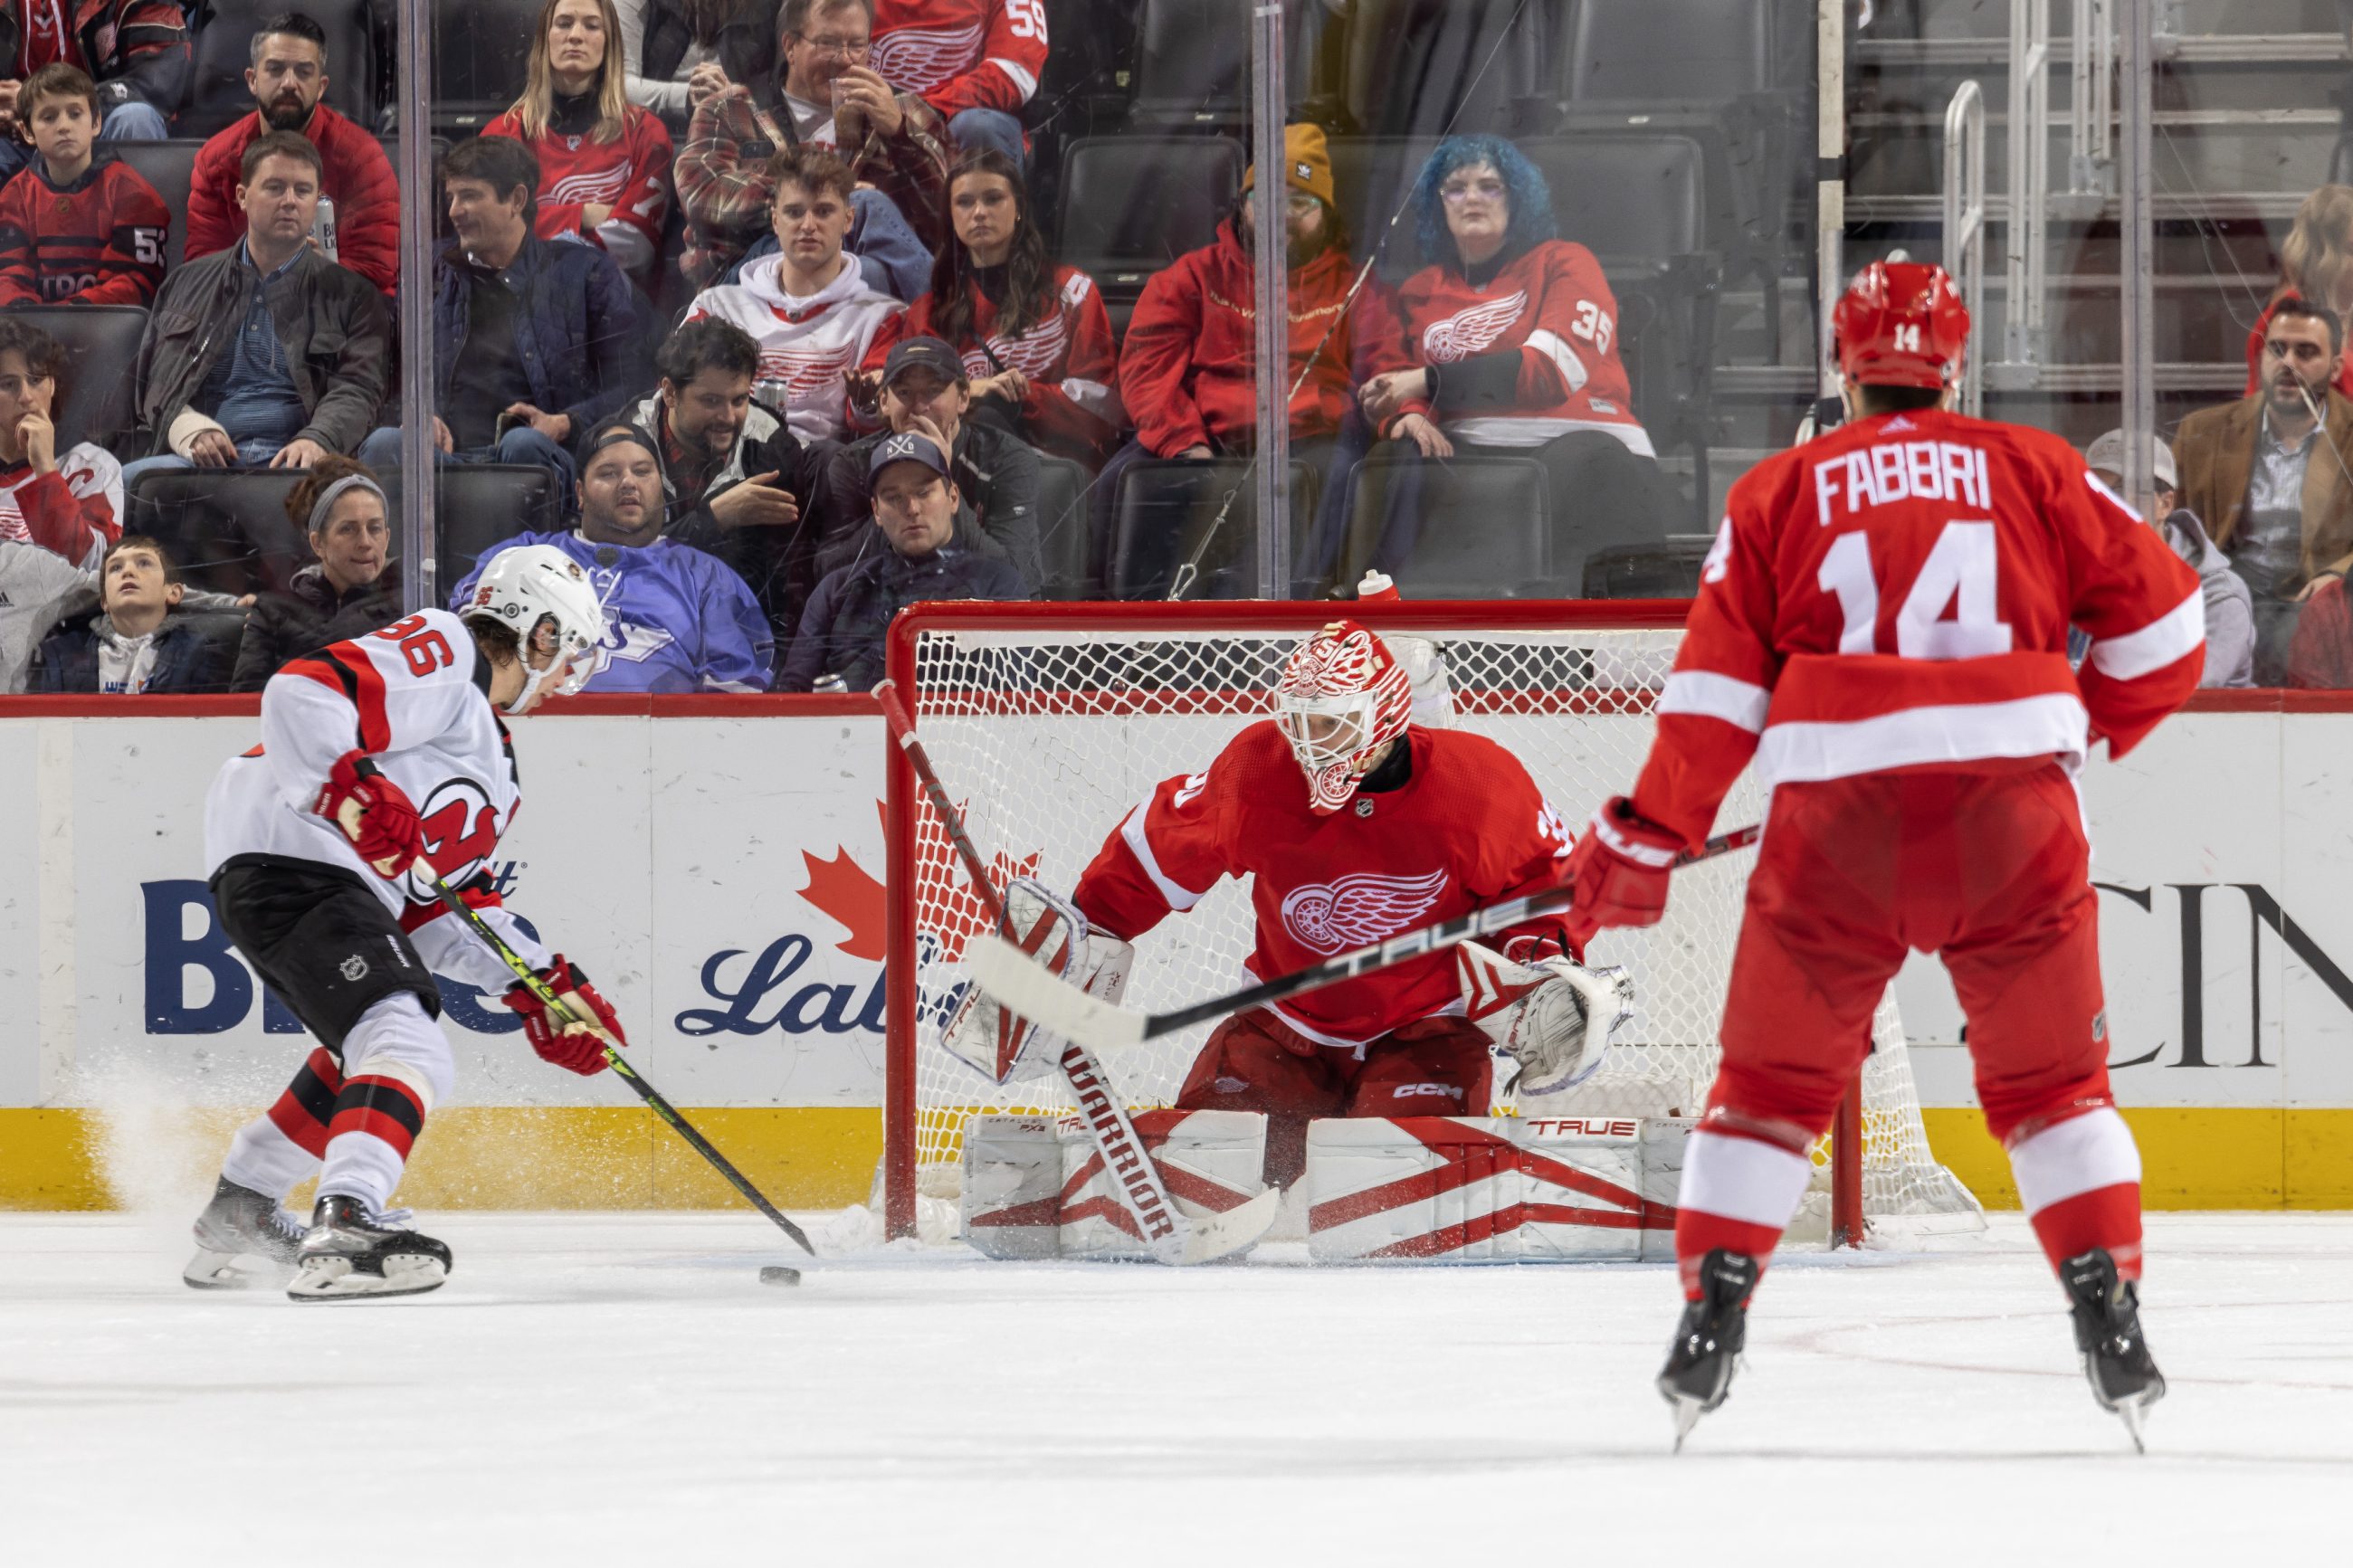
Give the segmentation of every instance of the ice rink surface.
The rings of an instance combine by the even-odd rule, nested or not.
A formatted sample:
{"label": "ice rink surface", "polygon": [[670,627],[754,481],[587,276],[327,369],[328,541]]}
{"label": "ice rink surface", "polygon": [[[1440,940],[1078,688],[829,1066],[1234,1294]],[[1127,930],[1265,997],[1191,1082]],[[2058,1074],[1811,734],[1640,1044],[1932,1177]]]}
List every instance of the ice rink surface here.
{"label": "ice rink surface", "polygon": [[458,1259],[447,1288],[414,1300],[296,1306],[276,1292],[195,1293],[178,1282],[185,1223],[153,1216],[0,1215],[0,1561],[16,1566],[251,1563],[1331,1564],[1632,1562],[1667,1563],[2343,1563],[2353,1497],[2353,1215],[2155,1215],[2147,1326],[2172,1386],[2140,1458],[2082,1382],[2059,1297],[2021,1219],[2000,1215],[1975,1250],[1933,1255],[1783,1255],[1764,1285],[1735,1396],[1671,1458],[1667,1411],[1650,1386],[1679,1304],[1666,1267],[1327,1269],[1274,1261],[1178,1271],[1145,1266],[993,1264],[949,1254],[865,1248],[812,1265],[797,1289],[759,1284],[758,1266],[789,1259],[755,1217],[733,1215],[432,1216]]}

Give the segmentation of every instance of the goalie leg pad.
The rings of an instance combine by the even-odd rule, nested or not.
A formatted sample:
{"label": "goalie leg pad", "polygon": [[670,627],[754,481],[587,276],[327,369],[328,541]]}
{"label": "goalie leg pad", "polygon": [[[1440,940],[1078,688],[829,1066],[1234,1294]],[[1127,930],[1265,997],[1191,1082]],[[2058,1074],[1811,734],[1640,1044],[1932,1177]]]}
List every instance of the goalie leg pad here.
{"label": "goalie leg pad", "polygon": [[[1076,1257],[1100,1259],[1147,1259],[1153,1256],[1092,1140],[1076,1118],[997,1115],[974,1118],[964,1135],[963,1239],[987,1257],[1012,1259]],[[1251,1112],[1157,1110],[1134,1114],[1136,1131],[1178,1210],[1193,1219],[1238,1208],[1265,1189],[1262,1176],[1267,1118]]]}
{"label": "goalie leg pad", "polygon": [[1060,1250],[1059,1219],[1063,1173],[1062,1132],[1056,1119],[1045,1115],[984,1115],[971,1120],[964,1136],[961,1210],[963,1239],[987,1257],[1013,1259],[1056,1258]]}

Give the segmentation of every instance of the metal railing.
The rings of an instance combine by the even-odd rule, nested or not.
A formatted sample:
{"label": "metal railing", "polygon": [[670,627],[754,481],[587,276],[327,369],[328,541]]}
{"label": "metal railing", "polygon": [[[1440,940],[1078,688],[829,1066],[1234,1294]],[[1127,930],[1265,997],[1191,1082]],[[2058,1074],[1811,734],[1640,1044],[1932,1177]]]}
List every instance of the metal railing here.
{"label": "metal railing", "polygon": [[[1942,257],[1968,311],[1978,342],[1983,342],[1984,241],[1987,226],[1984,98],[1978,83],[1973,79],[1959,84],[1947,106],[1944,128]],[[1971,353],[1965,363],[1959,411],[1974,418],[1982,413],[1982,372],[1978,355]]]}

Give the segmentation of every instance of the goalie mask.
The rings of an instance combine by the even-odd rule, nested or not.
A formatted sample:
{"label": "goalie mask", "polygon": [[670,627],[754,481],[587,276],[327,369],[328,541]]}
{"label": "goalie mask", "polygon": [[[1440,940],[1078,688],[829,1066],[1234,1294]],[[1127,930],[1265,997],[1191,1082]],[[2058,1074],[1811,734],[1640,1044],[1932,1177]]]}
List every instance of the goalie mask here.
{"label": "goalie mask", "polygon": [[526,683],[507,711],[522,712],[543,684],[554,697],[576,694],[596,673],[597,647],[606,633],[602,605],[583,567],[554,545],[527,545],[501,551],[486,565],[460,617],[469,621],[479,619],[507,627],[520,637]]}
{"label": "goalie mask", "polygon": [[1313,811],[1326,816],[1348,804],[1385,743],[1404,735],[1412,717],[1413,695],[1409,676],[1382,640],[1360,625],[1344,620],[1329,625],[1302,644],[1287,663],[1275,690],[1276,721],[1306,775]]}

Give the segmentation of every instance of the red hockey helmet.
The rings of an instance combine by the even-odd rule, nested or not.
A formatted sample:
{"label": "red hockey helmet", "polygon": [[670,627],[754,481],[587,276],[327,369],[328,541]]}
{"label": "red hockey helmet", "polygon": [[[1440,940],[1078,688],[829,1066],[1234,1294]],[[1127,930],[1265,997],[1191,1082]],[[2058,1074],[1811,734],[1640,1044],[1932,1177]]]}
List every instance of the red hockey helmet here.
{"label": "red hockey helmet", "polygon": [[1941,388],[1959,379],[1964,365],[1970,323],[1968,311],[1949,277],[1940,266],[1900,261],[1875,261],[1864,268],[1838,302],[1833,316],[1833,340],[1841,374],[1857,384]]}
{"label": "red hockey helmet", "polygon": [[1308,779],[1312,808],[1320,815],[1336,812],[1350,800],[1384,743],[1404,734],[1412,715],[1413,695],[1409,676],[1379,637],[1352,620],[1334,622],[1305,640],[1287,662],[1275,691],[1276,720]]}

